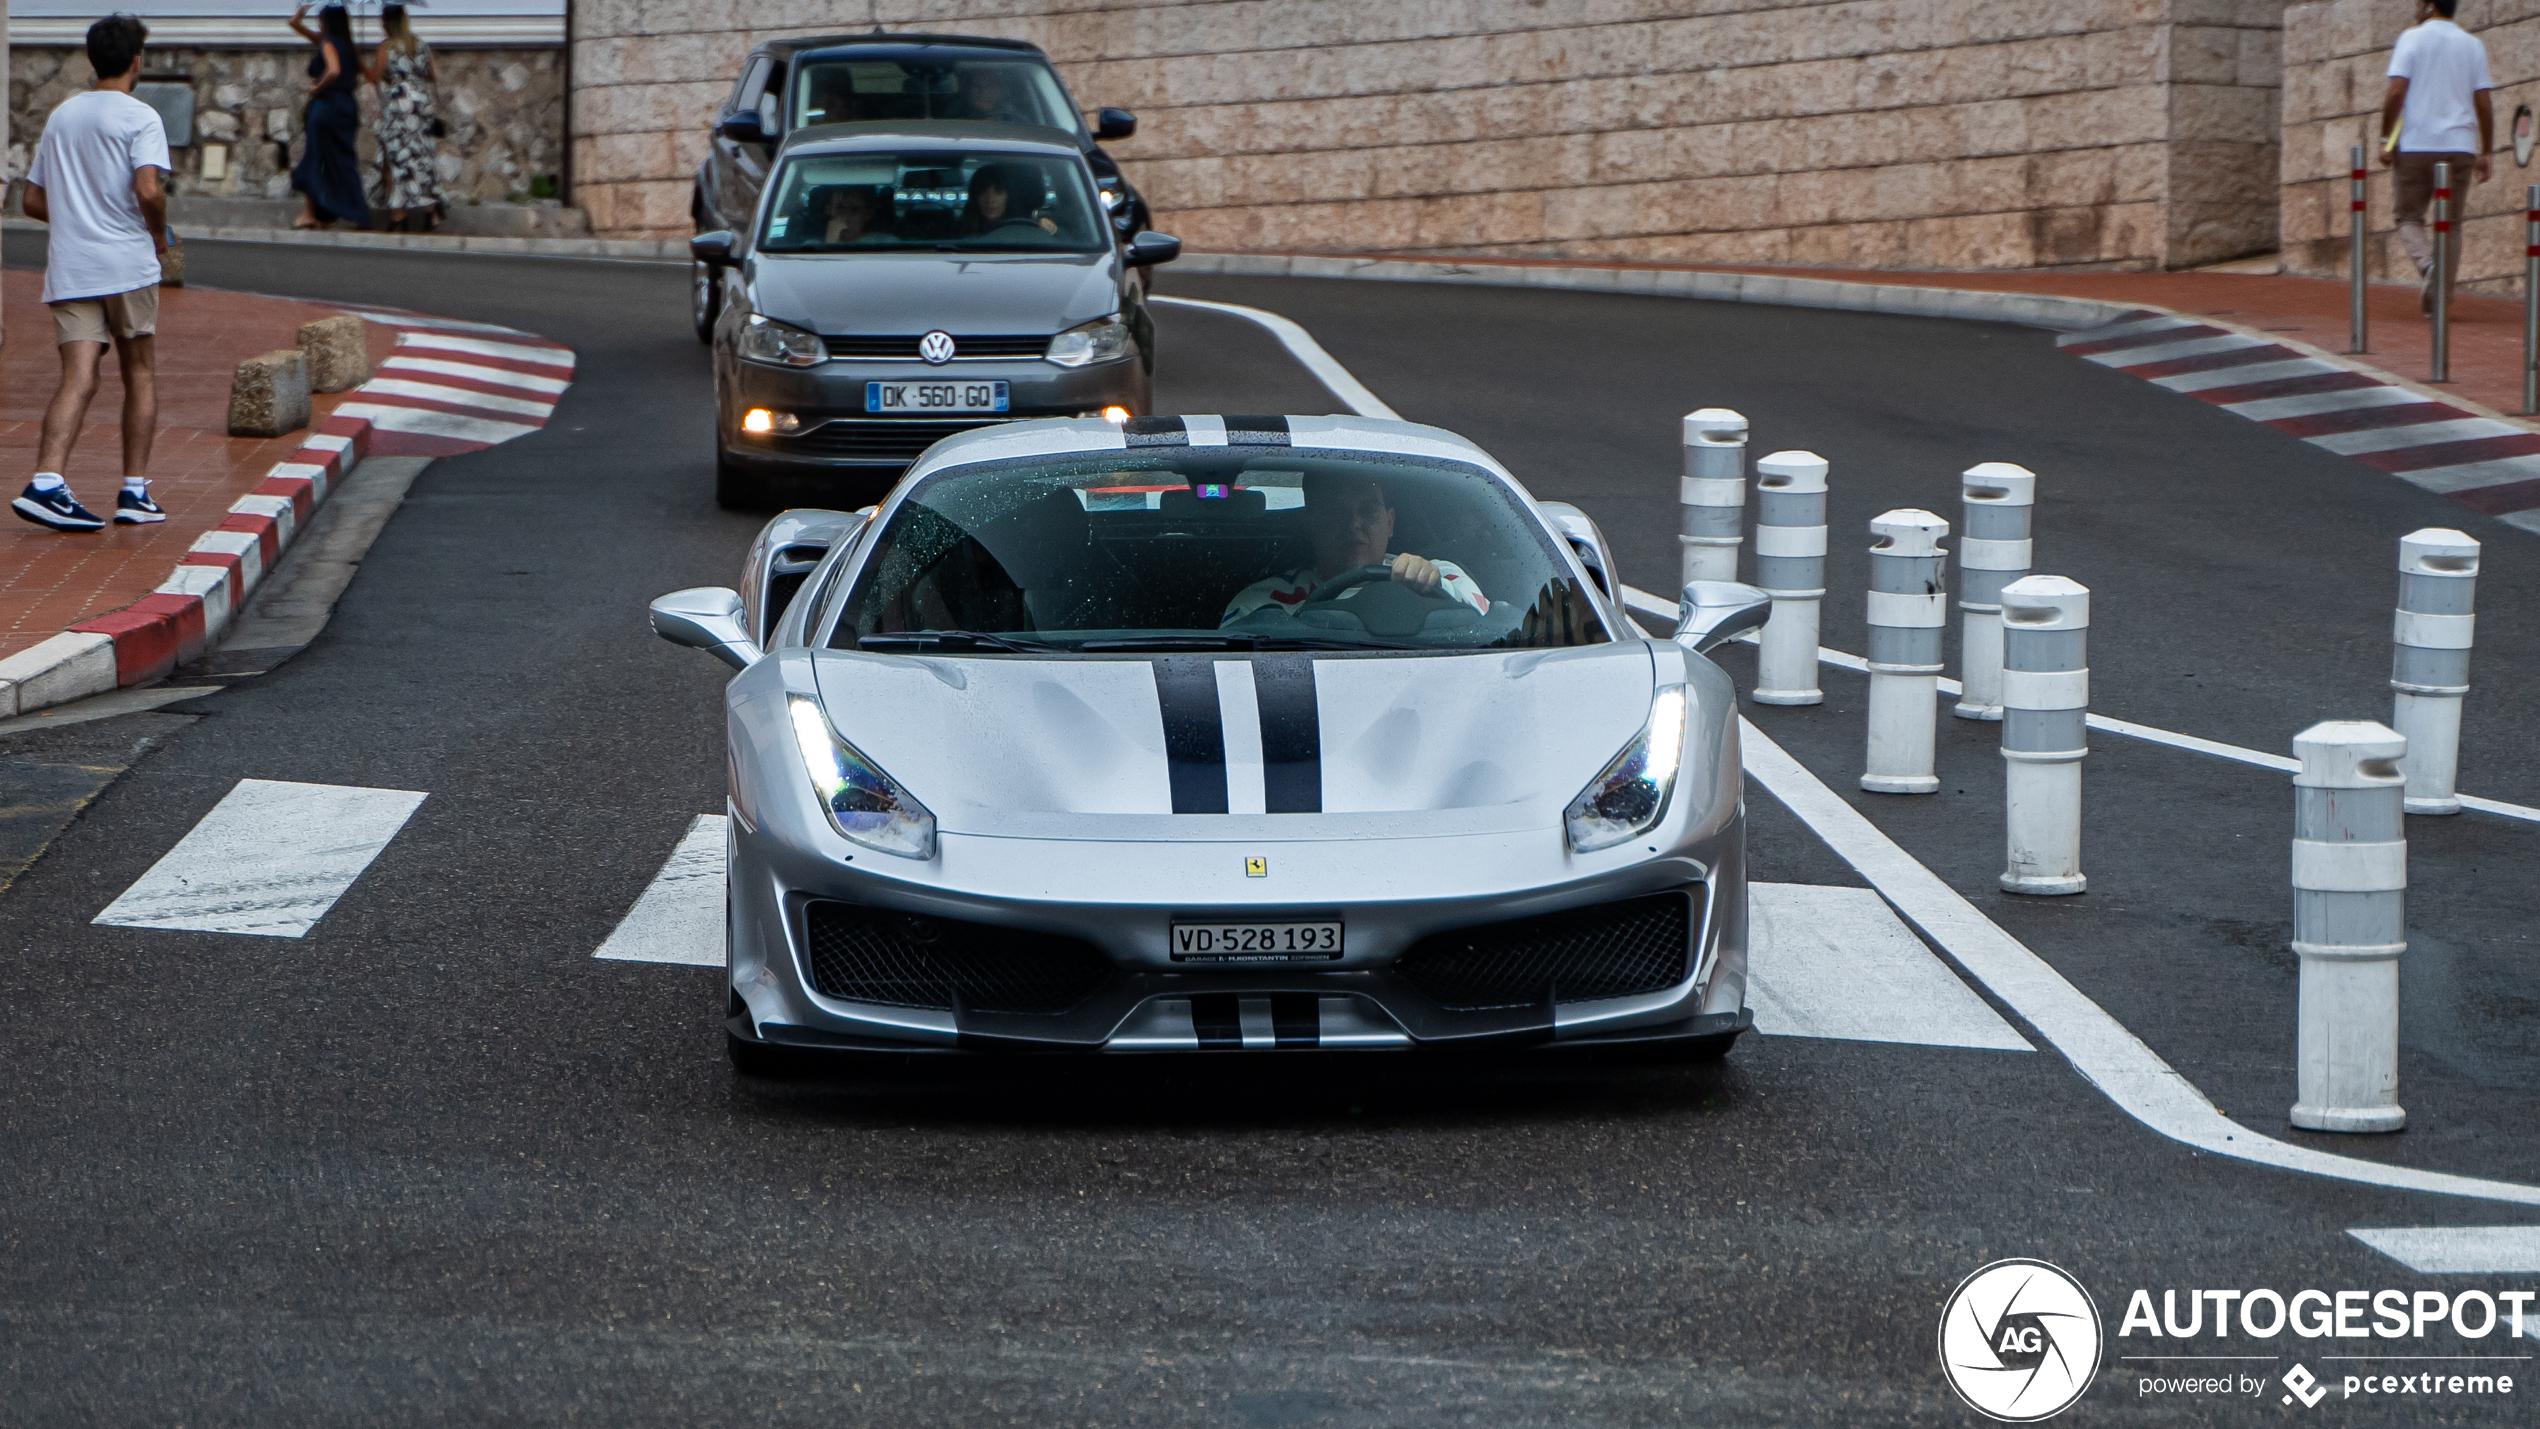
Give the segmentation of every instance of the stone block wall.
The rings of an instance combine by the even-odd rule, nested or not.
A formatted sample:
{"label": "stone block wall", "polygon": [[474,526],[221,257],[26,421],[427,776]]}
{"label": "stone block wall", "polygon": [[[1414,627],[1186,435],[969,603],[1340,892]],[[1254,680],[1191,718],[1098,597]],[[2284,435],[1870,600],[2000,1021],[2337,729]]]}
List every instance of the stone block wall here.
{"label": "stone block wall", "polygon": [[[2389,174],[2379,164],[2374,142],[2392,47],[2416,14],[2414,0],[2299,0],[2285,15],[2285,80],[2281,202],[2285,271],[2322,276],[2345,276],[2350,235],[2347,177],[2351,145],[2366,144],[2372,176],[2368,185],[2367,272],[2374,278],[2414,280],[2414,270],[2396,240]],[[2540,167],[2517,169],[2510,154],[2510,119],[2518,104],[2540,109],[2540,0],[2462,0],[2457,22],[2480,37],[2488,48],[2496,126],[2492,182],[2469,187],[2462,230],[2461,283],[2469,291],[2520,294],[2523,263],[2522,215],[2526,184],[2540,180]]]}
{"label": "stone block wall", "polygon": [[1168,227],[1201,248],[1637,258],[1891,268],[2177,267],[2274,247],[2279,0],[1318,0],[867,0],[846,4],[791,0],[582,0],[575,17],[575,192],[601,234],[668,237],[687,231],[690,179],[705,150],[705,127],[758,38],[886,28],[1014,35],[1046,48],[1082,104],[1135,109],[1141,132],[1114,150]]}
{"label": "stone block wall", "polygon": [[[152,48],[143,56],[146,76],[189,74],[195,91],[194,144],[172,152],[174,193],[225,198],[282,198],[290,193],[288,166],[300,156],[309,46],[296,42],[276,50]],[[564,101],[560,50],[436,48],[437,102],[449,134],[440,142],[437,165],[449,202],[500,202],[525,192],[534,176],[558,174],[563,156]],[[94,75],[83,50],[72,48],[13,45],[9,58],[8,178],[23,179],[47,114],[64,99],[91,86]],[[366,184],[377,194],[378,143],[370,125],[378,112],[378,90],[362,87],[364,126],[358,145]],[[203,178],[203,148],[212,143],[228,145],[228,173],[217,181]]]}

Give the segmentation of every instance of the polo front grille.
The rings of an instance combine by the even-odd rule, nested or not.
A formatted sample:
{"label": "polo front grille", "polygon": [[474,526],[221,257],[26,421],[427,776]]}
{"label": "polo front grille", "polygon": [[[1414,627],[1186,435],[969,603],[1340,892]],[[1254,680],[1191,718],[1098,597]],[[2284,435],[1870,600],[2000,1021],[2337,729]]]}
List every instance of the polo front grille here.
{"label": "polo front grille", "polygon": [[781,439],[770,444],[777,450],[792,454],[861,462],[910,464],[935,442],[964,431],[997,424],[997,421],[843,420],[828,421],[799,436]]}
{"label": "polo front grille", "polygon": [[[922,335],[894,336],[843,335],[823,337],[822,341],[832,359],[871,361],[880,360],[918,362]],[[998,335],[966,336],[954,335],[955,359],[993,360],[1040,359],[1046,354],[1051,338],[1047,335]]]}
{"label": "polo front grille", "polygon": [[1666,990],[1683,982],[1688,975],[1692,929],[1697,925],[1696,894],[1673,892],[1536,917],[1436,934],[1417,942],[1397,963],[1396,972],[1418,990],[1450,1010],[1471,1011],[1630,996]]}
{"label": "polo front grille", "polygon": [[805,909],[807,971],[814,989],[826,997],[895,1006],[948,1010],[955,1008],[988,1013],[1061,1014],[1077,1006],[1113,978],[1113,964],[1090,943],[1067,937],[914,915],[822,900]]}

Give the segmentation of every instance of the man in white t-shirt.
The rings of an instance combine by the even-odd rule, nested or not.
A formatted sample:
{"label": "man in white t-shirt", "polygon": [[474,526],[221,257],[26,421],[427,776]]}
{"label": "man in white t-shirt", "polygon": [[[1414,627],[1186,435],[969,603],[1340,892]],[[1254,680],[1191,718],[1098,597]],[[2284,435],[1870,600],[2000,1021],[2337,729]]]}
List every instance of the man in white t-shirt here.
{"label": "man in white t-shirt", "polygon": [[87,32],[86,51],[97,76],[93,90],[62,102],[47,119],[22,195],[25,214],[50,225],[44,299],[54,316],[63,376],[44,418],[36,473],[12,508],[23,518],[62,532],[96,531],[106,524],[76,501],[62,475],[98,385],[98,366],[108,346],[115,348],[123,380],[122,443],[124,482],[113,519],[136,525],[164,520],[146,479],[156,425],[154,346],[161,255],[166,249],[165,175],[171,163],[165,130],[156,112],[133,96],[148,32],[135,16],[115,15],[97,22]]}
{"label": "man in white t-shirt", "polygon": [[[2416,26],[2400,35],[2387,72],[2390,81],[2381,116],[2385,166],[2394,168],[2394,203],[2402,245],[2421,273],[2421,310],[2430,314],[2434,300],[2433,247],[2424,220],[2433,195],[2436,164],[2449,164],[2456,258],[2458,223],[2470,185],[2489,179],[2494,125],[2490,91],[2494,88],[2483,43],[2453,22],[2459,0],[2419,0]],[[2388,143],[2395,126],[2398,143]]]}

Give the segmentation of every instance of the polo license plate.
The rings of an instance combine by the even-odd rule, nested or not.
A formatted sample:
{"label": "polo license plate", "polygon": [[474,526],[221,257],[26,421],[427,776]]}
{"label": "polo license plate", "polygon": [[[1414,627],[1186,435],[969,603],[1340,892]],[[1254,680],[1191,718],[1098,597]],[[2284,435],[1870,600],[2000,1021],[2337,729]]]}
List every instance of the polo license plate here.
{"label": "polo license plate", "polygon": [[866,411],[870,414],[903,415],[946,413],[1003,413],[1009,411],[1009,385],[1007,381],[983,380],[979,381],[871,381],[865,384]]}
{"label": "polo license plate", "polygon": [[1329,961],[1340,959],[1343,951],[1343,924],[1338,920],[1309,922],[1239,922],[1175,923],[1170,926],[1172,960],[1193,963],[1227,963]]}

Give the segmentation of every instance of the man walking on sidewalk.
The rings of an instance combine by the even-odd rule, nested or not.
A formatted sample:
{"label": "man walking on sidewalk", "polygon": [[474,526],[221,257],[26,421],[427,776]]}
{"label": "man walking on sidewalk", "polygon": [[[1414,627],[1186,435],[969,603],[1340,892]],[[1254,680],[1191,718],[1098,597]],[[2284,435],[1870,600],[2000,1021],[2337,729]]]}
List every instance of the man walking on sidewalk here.
{"label": "man walking on sidewalk", "polygon": [[76,501],[62,475],[97,388],[99,364],[109,344],[117,353],[124,387],[122,434],[124,482],[113,519],[121,523],[149,523],[166,519],[148,492],[147,472],[155,431],[154,337],[166,230],[164,175],[170,168],[170,149],[158,114],[133,96],[148,32],[137,18],[119,14],[100,20],[87,31],[86,50],[97,77],[94,90],[62,102],[47,120],[23,193],[24,212],[51,227],[43,300],[53,312],[62,367],[61,382],[44,418],[36,473],[12,508],[23,518],[62,532],[96,531],[106,524]]}
{"label": "man walking on sidewalk", "polygon": [[[2458,223],[2470,185],[2488,180],[2493,139],[2492,80],[2483,43],[2453,22],[2459,0],[2420,0],[2416,24],[2399,38],[2387,73],[2390,81],[2381,117],[2385,167],[2394,167],[2394,197],[2401,243],[2421,274],[2421,311],[2431,314],[2434,302],[2433,247],[2425,225],[2437,164],[2451,165],[2454,272],[2458,272]],[[2388,141],[2397,127],[2395,151]]]}

